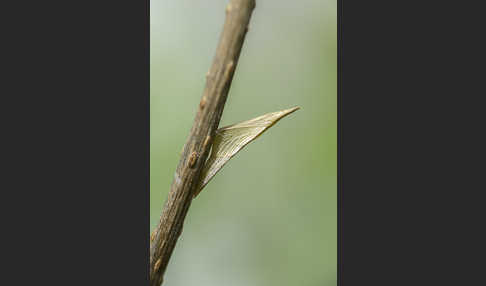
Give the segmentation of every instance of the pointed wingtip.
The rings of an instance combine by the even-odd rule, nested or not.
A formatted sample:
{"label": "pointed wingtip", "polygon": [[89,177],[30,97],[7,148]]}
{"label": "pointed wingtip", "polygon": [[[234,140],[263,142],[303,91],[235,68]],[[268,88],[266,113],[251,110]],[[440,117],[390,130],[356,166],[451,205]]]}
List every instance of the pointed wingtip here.
{"label": "pointed wingtip", "polygon": [[271,115],[273,117],[272,120],[273,122],[265,128],[267,129],[274,125],[276,123],[281,119],[285,117],[299,109],[301,108],[298,106],[296,106],[291,108],[282,110],[277,112],[267,114],[267,115]]}
{"label": "pointed wingtip", "polygon": [[287,115],[291,113],[295,112],[295,111],[300,109],[300,106],[297,106],[284,110],[283,111],[285,115]]}

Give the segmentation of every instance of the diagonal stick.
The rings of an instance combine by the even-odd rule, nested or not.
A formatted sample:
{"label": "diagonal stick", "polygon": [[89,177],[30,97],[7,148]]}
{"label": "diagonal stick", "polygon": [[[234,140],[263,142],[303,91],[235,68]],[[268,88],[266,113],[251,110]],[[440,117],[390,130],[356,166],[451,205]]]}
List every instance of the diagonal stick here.
{"label": "diagonal stick", "polygon": [[183,223],[194,194],[199,183],[201,171],[206,160],[223,111],[227,96],[245,37],[249,21],[255,5],[255,0],[231,0],[226,9],[226,17],[223,29],[212,65],[207,75],[206,85],[199,106],[189,137],[185,145],[158,225],[151,236],[150,255],[150,286],[158,286],[162,284],[164,273],[178,238],[182,231]]}

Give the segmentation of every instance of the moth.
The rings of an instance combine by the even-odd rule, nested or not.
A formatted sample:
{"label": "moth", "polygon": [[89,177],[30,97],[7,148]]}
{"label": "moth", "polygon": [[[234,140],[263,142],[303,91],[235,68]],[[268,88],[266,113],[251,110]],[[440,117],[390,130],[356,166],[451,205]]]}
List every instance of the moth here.
{"label": "moth", "polygon": [[220,128],[215,133],[215,137],[211,149],[210,154],[202,170],[200,183],[194,195],[194,199],[198,195],[207,184],[224,165],[244,147],[257,138],[281,119],[299,109],[301,107],[294,107],[292,108],[270,113],[245,121]]}

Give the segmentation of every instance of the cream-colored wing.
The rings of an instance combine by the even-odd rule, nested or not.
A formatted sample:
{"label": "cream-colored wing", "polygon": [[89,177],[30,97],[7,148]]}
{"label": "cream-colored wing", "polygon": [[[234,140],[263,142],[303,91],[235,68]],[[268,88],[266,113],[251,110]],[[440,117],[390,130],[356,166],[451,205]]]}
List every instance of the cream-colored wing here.
{"label": "cream-colored wing", "polygon": [[213,142],[210,154],[202,170],[200,184],[197,191],[194,196],[195,198],[206,185],[223,166],[238,152],[244,147],[285,116],[299,109],[299,107],[292,108],[276,112],[266,114],[246,121],[220,128],[216,132]]}

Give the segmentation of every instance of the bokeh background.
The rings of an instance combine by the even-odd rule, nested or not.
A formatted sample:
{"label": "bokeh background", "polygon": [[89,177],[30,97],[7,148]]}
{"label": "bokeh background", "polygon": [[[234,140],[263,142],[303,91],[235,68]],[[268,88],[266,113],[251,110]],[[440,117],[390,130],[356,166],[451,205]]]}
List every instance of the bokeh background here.
{"label": "bokeh background", "polygon": [[[193,202],[186,219],[184,229],[173,254],[165,276],[165,285],[258,286],[286,285],[313,286],[324,285],[335,286],[337,278],[337,89],[337,46],[336,1],[322,0],[257,0],[220,126],[228,125],[264,114],[299,105],[301,109],[285,118],[237,154],[213,179]],[[151,66],[151,116],[151,155],[150,232],[156,226],[169,190],[182,147],[189,133],[205,83],[205,75],[211,64],[224,20],[227,0],[151,0],[151,44],[150,48]]]}

